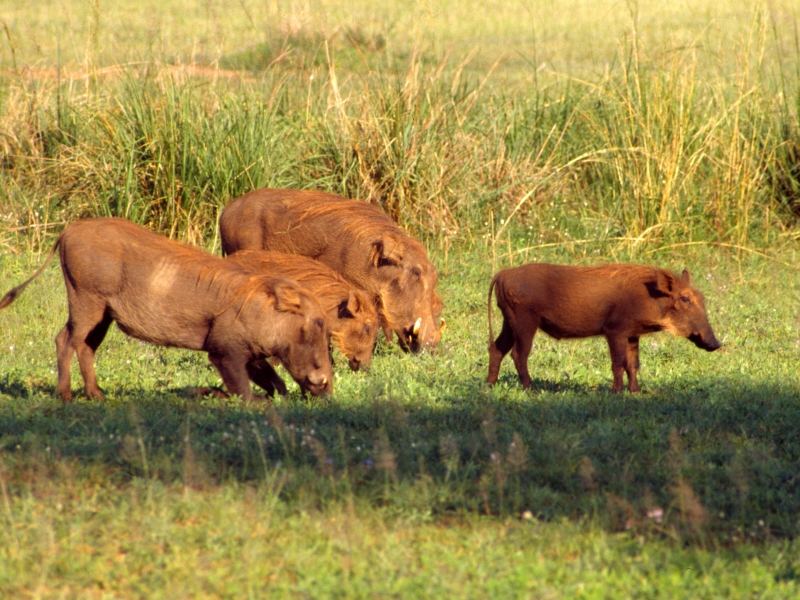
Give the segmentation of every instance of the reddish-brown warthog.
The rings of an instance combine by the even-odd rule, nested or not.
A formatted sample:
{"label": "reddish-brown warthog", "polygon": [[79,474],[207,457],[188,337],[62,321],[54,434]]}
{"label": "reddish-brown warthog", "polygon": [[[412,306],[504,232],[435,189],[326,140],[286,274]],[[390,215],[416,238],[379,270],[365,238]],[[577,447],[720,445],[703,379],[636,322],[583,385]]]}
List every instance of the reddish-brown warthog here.
{"label": "reddish-brown warthog", "polygon": [[295,283],[282,279],[248,274],[223,259],[166,238],[122,219],[105,218],[77,221],[66,227],[43,265],[26,281],[9,292],[0,302],[0,309],[8,305],[44,268],[58,248],[67,292],[69,313],[67,323],[56,339],[59,393],[65,402],[71,400],[70,365],[73,352],[77,354],[87,396],[102,399],[94,371],[94,356],[113,320],[125,334],[154,344],[206,351],[230,392],[251,399],[250,379],[270,393],[285,392],[285,385],[264,358],[275,357],[306,392],[316,395],[332,391],[332,374],[324,316],[318,303]]}
{"label": "reddish-brown warthog", "polygon": [[[621,391],[623,386],[623,372],[627,373],[629,391],[638,392],[637,373],[639,369],[639,339],[641,335],[662,330],[687,338],[700,348],[713,352],[720,347],[707,318],[703,295],[691,285],[689,273],[685,270],[679,275],[656,267],[622,264],[585,267],[544,264],[529,264],[499,271],[492,280],[489,290],[489,371],[487,381],[491,384],[496,382],[502,359],[510,350],[522,385],[527,388],[531,382],[527,364],[534,334],[539,328],[554,338],[577,338],[601,335],[606,337],[611,355],[614,393]],[[491,298],[493,288],[504,319],[502,329],[496,340],[492,341],[491,312]]]}
{"label": "reddish-brown warthog", "polygon": [[370,365],[378,331],[378,315],[372,298],[365,292],[355,287],[327,265],[305,256],[262,250],[243,250],[228,256],[226,260],[250,272],[284,278],[295,281],[318,301],[324,313],[332,341],[347,358],[351,369],[356,370]]}
{"label": "reddish-brown warthog", "polygon": [[345,199],[335,195],[318,191],[264,189],[251,192],[232,201],[222,212],[220,223],[223,252],[227,254],[246,249],[264,249],[297,254],[317,259],[340,273],[354,285],[367,291],[376,302],[384,331],[389,339],[395,331],[402,346],[415,351],[425,347],[435,347],[440,340],[442,303],[436,291],[437,273],[422,245],[411,237],[378,208],[362,201]]}

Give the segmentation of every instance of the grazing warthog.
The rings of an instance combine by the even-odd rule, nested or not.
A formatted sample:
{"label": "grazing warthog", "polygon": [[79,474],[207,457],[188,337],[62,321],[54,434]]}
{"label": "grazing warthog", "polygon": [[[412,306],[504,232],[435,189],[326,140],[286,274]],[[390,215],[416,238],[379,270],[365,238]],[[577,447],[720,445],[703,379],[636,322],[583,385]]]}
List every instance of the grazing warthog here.
{"label": "grazing warthog", "polygon": [[220,228],[223,252],[227,254],[246,249],[264,249],[302,255],[319,260],[340,273],[353,284],[367,291],[375,300],[385,334],[390,339],[395,331],[402,346],[413,351],[426,347],[435,347],[440,340],[442,303],[436,291],[437,273],[422,245],[411,237],[378,208],[362,201],[344,199],[332,194],[316,191],[263,189],[251,192],[234,200],[224,209],[220,218]]}
{"label": "grazing warthog", "polygon": [[75,221],[65,229],[42,266],[29,279],[6,294],[0,302],[0,309],[8,305],[45,267],[58,248],[67,292],[69,313],[67,323],[56,338],[58,373],[58,392],[65,402],[71,401],[70,366],[73,351],[77,354],[87,396],[102,399],[94,371],[94,356],[113,320],[125,334],[154,344],[206,351],[230,392],[251,399],[249,378],[270,393],[286,391],[285,385],[264,358],[275,357],[306,392],[317,395],[332,391],[332,374],[324,316],[318,303],[295,283],[282,279],[248,274],[223,259],[166,238],[122,219],[104,218]]}
{"label": "grazing warthog", "polygon": [[[522,385],[527,388],[531,382],[527,364],[534,334],[539,329],[557,339],[604,335],[611,353],[613,380],[612,392],[621,392],[623,385],[623,371],[627,374],[629,391],[640,391],[636,376],[639,369],[639,337],[644,334],[664,330],[678,336],[685,337],[704,350],[713,351],[721,347],[707,319],[703,295],[691,285],[689,273],[685,269],[680,276],[656,267],[621,264],[587,267],[540,264],[529,264],[499,271],[492,280],[489,290],[489,371],[487,381],[491,384],[496,382],[502,359],[510,350]],[[496,340],[492,341],[491,298],[493,288],[504,319],[502,329]]]}
{"label": "grazing warthog", "polygon": [[321,262],[299,255],[259,250],[243,250],[228,256],[226,260],[251,272],[289,279],[296,282],[318,301],[323,310],[331,337],[334,343],[348,359],[351,369],[356,370],[362,367],[368,367],[371,361],[378,331],[378,315],[372,298],[365,292],[352,285],[337,272]]}

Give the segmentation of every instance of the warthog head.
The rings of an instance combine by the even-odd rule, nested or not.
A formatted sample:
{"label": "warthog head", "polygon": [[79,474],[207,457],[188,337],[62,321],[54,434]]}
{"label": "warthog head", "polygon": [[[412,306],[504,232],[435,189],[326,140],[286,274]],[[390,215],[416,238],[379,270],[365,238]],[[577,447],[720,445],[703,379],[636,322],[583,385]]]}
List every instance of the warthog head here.
{"label": "warthog head", "polygon": [[366,293],[360,290],[351,292],[348,297],[339,304],[337,317],[331,325],[331,336],[334,342],[348,359],[349,365],[353,370],[368,367],[371,361],[378,331],[378,316],[374,304]]}
{"label": "warthog head", "polygon": [[648,288],[652,296],[668,298],[669,302],[661,324],[664,329],[677,336],[686,338],[693,342],[696,346],[707,351],[714,351],[720,348],[721,344],[717,339],[708,321],[705,307],[703,294],[692,286],[689,272],[685,269],[680,277],[676,278],[668,275],[664,272],[660,272],[656,281],[649,284]]}
{"label": "warthog head", "polygon": [[372,244],[371,264],[380,281],[380,311],[387,338],[395,331],[403,347],[415,352],[425,348],[434,348],[440,341],[443,322],[441,318],[443,304],[436,290],[438,275],[421,245],[412,240],[400,239],[387,234]]}
{"label": "warthog head", "polygon": [[[322,310],[314,299],[294,284],[286,281],[273,284],[276,310],[291,318],[282,320],[280,326],[284,328],[282,337],[285,341],[277,354],[277,358],[303,390],[315,396],[332,393],[333,387],[333,376],[328,345],[328,333]],[[266,328],[276,324],[265,323]]]}

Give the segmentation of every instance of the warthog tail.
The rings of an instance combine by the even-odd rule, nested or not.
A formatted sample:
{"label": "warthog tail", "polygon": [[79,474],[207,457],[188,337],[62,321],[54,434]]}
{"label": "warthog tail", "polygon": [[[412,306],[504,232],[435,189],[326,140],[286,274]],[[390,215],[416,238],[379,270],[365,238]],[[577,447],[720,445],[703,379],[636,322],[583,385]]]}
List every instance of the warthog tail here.
{"label": "warthog tail", "polygon": [[24,290],[32,281],[40,275],[50,262],[56,251],[60,243],[61,239],[59,238],[54,244],[42,265],[26,280],[6,293],[0,300],[0,310],[10,305]]}
{"label": "warthog tail", "polygon": [[492,295],[497,279],[497,274],[492,279],[489,289],[487,301],[487,316],[489,332],[489,343],[490,346],[494,339],[492,321],[492,314],[491,305]]}

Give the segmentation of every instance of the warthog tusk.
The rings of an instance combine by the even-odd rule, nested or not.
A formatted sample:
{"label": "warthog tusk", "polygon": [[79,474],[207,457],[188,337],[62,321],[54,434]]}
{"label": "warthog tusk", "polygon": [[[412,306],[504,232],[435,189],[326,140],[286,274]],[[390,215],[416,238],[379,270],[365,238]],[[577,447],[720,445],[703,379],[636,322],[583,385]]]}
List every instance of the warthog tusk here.
{"label": "warthog tusk", "polygon": [[443,318],[441,318],[440,323],[440,332],[442,332],[446,327],[446,320]]}
{"label": "warthog tusk", "polygon": [[417,336],[418,336],[419,333],[421,329],[422,324],[422,320],[419,316],[416,321],[414,323],[412,330],[412,335]]}

